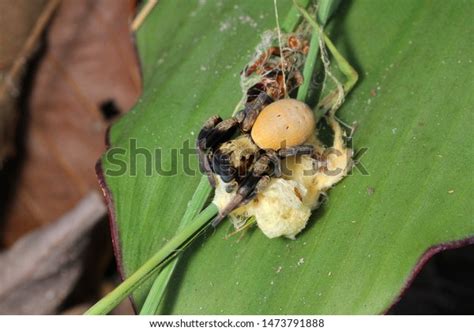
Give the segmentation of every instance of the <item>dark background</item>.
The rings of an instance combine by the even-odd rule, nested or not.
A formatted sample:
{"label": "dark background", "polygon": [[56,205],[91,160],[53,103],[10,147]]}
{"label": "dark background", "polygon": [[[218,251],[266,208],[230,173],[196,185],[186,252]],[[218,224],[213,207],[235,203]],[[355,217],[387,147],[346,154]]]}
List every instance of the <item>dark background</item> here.
{"label": "dark background", "polygon": [[405,293],[401,300],[397,303],[389,310],[388,314],[474,314],[474,245],[446,251],[437,254],[428,262],[417,276],[411,286]]}

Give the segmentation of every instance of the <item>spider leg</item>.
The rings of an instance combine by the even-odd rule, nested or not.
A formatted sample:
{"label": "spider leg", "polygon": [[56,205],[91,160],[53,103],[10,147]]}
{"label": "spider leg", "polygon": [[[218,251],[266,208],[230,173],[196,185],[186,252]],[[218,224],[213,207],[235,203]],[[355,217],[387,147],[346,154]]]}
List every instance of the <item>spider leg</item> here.
{"label": "spider leg", "polygon": [[207,148],[206,145],[206,139],[210,132],[215,128],[218,123],[222,122],[222,118],[217,115],[214,115],[207,120],[202,127],[198,135],[197,140],[197,147],[203,150]]}
{"label": "spider leg", "polygon": [[254,190],[242,201],[241,205],[244,205],[248,203],[256,197],[256,195],[266,189],[266,188],[269,184],[271,180],[271,177],[267,175],[264,176],[263,175],[257,183]]}
{"label": "spider leg", "polygon": [[250,181],[244,182],[237,192],[235,196],[224,209],[222,209],[216,217],[212,220],[211,224],[214,228],[226,217],[235,209],[239,207],[248,203],[254,199],[257,194],[266,188],[271,178],[266,175],[259,178],[253,177]]}
{"label": "spider leg", "polygon": [[206,174],[212,187],[215,187],[215,181],[207,150],[215,147],[222,142],[230,138],[235,132],[239,123],[233,118],[223,121],[219,116],[215,115],[208,119],[204,124],[198,135],[197,146],[200,168],[202,172]]}
{"label": "spider leg", "polygon": [[267,175],[271,172],[271,158],[265,154],[259,158],[254,165],[253,171],[245,179],[239,187],[233,199],[229,202],[227,206],[223,208],[211,223],[214,228],[231,212],[238,207],[251,201],[259,191],[265,188],[271,178]]}
{"label": "spider leg", "polygon": [[225,183],[229,183],[235,178],[237,170],[231,165],[230,158],[228,154],[223,154],[218,148],[213,154],[211,158],[212,160],[212,168],[216,174],[218,174]]}
{"label": "spider leg", "polygon": [[284,148],[279,150],[278,152],[278,156],[283,158],[286,157],[298,155],[309,155],[313,153],[314,147],[315,146],[309,145],[299,145],[297,146]]}
{"label": "spider leg", "polygon": [[206,174],[212,187],[215,187],[215,181],[210,164],[208,154],[206,150],[208,149],[207,142],[207,138],[208,136],[216,126],[219,123],[223,121],[219,116],[215,115],[208,119],[204,124],[198,135],[196,145],[198,153],[199,163],[200,168],[201,172]]}
{"label": "spider leg", "polygon": [[[260,93],[267,91],[265,89],[265,88],[264,84],[260,81],[248,89],[246,95],[247,99],[246,104],[249,103],[250,103],[258,97]],[[242,110],[242,114],[244,113]],[[243,115],[242,118],[243,120]]]}
{"label": "spider leg", "polygon": [[212,220],[211,224],[214,228],[226,217],[235,209],[241,205],[244,199],[245,198],[241,195],[236,195],[229,203],[225,208],[220,211],[219,212],[217,216]]}
{"label": "spider leg", "polygon": [[281,177],[282,172],[281,169],[281,160],[278,155],[278,153],[272,150],[267,150],[265,155],[267,155],[268,156],[273,167],[273,175],[276,177]]}
{"label": "spider leg", "polygon": [[227,140],[234,135],[239,125],[238,121],[234,118],[230,118],[223,121],[218,122],[214,127],[205,131],[201,137],[201,133],[198,138],[201,141],[202,145],[205,149],[209,148],[213,148],[223,142]]}
{"label": "spider leg", "polygon": [[255,100],[246,104],[244,109],[237,114],[235,118],[241,125],[241,129],[244,133],[250,131],[257,117],[261,111],[266,105],[270,104],[273,100],[267,93],[261,92]]}
{"label": "spider leg", "polygon": [[280,163],[280,178],[282,172],[281,168],[283,167],[284,168],[284,172],[286,175],[289,170],[287,167],[287,157],[295,156],[300,155],[310,155],[312,156],[314,152],[314,146],[312,145],[300,145],[296,146],[284,148],[283,148],[278,151],[278,155]]}
{"label": "spider leg", "polygon": [[199,161],[199,165],[201,172],[202,172],[207,175],[210,184],[214,189],[216,185],[216,184],[215,180],[209,160],[208,155],[206,152],[199,148],[197,148]]}

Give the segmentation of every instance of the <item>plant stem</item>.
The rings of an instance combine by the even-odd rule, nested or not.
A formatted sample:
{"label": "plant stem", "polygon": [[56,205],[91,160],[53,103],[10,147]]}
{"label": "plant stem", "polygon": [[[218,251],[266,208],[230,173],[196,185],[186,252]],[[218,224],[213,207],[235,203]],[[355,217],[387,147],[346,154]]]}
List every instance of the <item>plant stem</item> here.
{"label": "plant stem", "polygon": [[[304,79],[303,84],[299,87],[296,99],[305,102],[307,99],[311,85],[314,68],[318,58],[319,48],[319,38],[320,34],[319,27],[313,26],[312,36],[310,42],[310,48],[304,65],[303,74]],[[319,0],[317,15],[323,27],[328,21],[330,16],[337,6],[340,0]],[[302,15],[302,10],[309,15],[305,8],[309,5],[305,2],[293,0],[292,10],[294,10]]]}
{"label": "plant stem", "polygon": [[310,48],[304,65],[303,74],[304,79],[302,85],[298,88],[297,99],[303,102],[307,101],[307,97],[311,86],[312,78],[314,72],[314,68],[318,57],[319,47],[319,32],[317,29],[313,29],[313,30],[310,42]]}
{"label": "plant stem", "polygon": [[175,236],[163,246],[163,247],[128,278],[106,296],[89,309],[85,314],[92,315],[107,314],[140,285],[156,270],[166,261],[168,257],[178,250],[181,247],[197,232],[207,225],[212,218],[217,214],[218,210],[214,204],[210,204],[207,208],[202,211],[191,223],[186,226]]}
{"label": "plant stem", "polygon": [[148,0],[145,4],[141,9],[137,16],[134,19],[131,26],[131,30],[133,31],[137,31],[143,23],[152,10],[157,4],[159,0]]}
{"label": "plant stem", "polygon": [[[144,303],[140,312],[141,315],[150,315],[155,314],[165,294],[166,289],[176,266],[179,260],[180,256],[178,256],[163,267],[156,278]],[[186,225],[190,223],[202,209],[208,198],[212,190],[210,185],[206,176],[202,176],[200,181],[183,217],[182,218],[176,234],[178,235]]]}
{"label": "plant stem", "polygon": [[[325,26],[331,16],[338,7],[341,0],[320,0],[319,3],[317,16],[321,26]],[[298,6],[301,8],[305,8],[304,6],[300,5]],[[297,10],[299,11],[298,7]]]}
{"label": "plant stem", "polygon": [[[358,80],[358,74],[345,58],[341,55],[335,46],[316,21],[305,8],[298,6],[295,0],[294,1],[295,7],[300,11],[303,16],[312,27],[320,33],[327,47],[335,59],[339,69],[346,77],[346,81],[343,85],[336,81],[341,88],[344,96],[351,90]],[[316,114],[316,120],[318,120],[325,115],[327,111],[331,109],[335,111],[342,102],[339,89],[337,89],[330,93],[321,100],[318,104]],[[324,13],[330,13],[335,9],[331,5],[332,0],[326,0],[323,3],[325,8]],[[327,16],[322,19],[327,21]],[[330,72],[326,71],[329,76]]]}
{"label": "plant stem", "polygon": [[[286,33],[293,32],[295,31],[301,20],[301,15],[298,9],[294,6],[292,6],[289,11],[284,21],[281,26],[282,31]],[[300,0],[299,5],[300,6],[304,8],[307,8],[311,0]]]}

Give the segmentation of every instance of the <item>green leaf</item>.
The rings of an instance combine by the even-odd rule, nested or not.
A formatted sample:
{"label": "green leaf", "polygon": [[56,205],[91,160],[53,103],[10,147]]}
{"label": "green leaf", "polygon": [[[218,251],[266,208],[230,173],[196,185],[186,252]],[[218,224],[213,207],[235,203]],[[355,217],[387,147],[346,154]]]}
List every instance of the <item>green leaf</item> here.
{"label": "green leaf", "polygon": [[[332,21],[331,38],[339,49],[359,71],[360,82],[349,96],[338,114],[346,123],[359,122],[353,143],[356,149],[368,148],[359,161],[370,175],[364,175],[359,168],[329,193],[329,201],[313,214],[309,227],[294,241],[283,239],[268,239],[256,229],[248,232],[241,238],[223,239],[230,226],[225,224],[188,248],[181,259],[159,313],[203,314],[315,313],[320,314],[379,313],[385,311],[396,299],[422,261],[435,251],[473,241],[474,227],[472,202],[474,181],[472,174],[473,119],[473,46],[470,40],[474,30],[471,20],[474,10],[471,1],[366,1],[347,2],[336,12]],[[172,176],[158,175],[156,171],[146,171],[144,149],[152,151],[162,148],[160,166],[166,170],[172,168],[171,149],[180,148],[186,140],[191,147],[203,121],[213,114],[229,116],[240,99],[239,72],[249,60],[262,32],[275,26],[272,1],[182,1],[162,0],[139,31],[137,41],[143,71],[144,91],[142,98],[133,110],[112,127],[110,134],[111,148],[101,160],[112,213],[115,245],[125,276],[129,275],[173,236],[201,177],[185,175],[182,161],[175,164],[179,174]],[[136,306],[142,305],[151,285],[148,281],[134,293]],[[130,158],[133,141],[140,148],[135,176]],[[285,17],[291,5],[291,1],[279,1],[280,18]],[[117,160],[127,163],[127,172],[121,175],[109,173],[121,169]],[[189,166],[197,170],[197,163],[194,155]]]}

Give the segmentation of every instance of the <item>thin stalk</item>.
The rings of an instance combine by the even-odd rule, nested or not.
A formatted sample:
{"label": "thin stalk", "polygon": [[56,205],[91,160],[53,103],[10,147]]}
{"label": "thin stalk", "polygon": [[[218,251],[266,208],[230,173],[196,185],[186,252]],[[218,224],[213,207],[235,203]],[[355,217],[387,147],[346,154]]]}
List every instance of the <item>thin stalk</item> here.
{"label": "thin stalk", "polygon": [[143,6],[138,14],[134,19],[131,26],[131,30],[133,31],[137,31],[143,23],[152,10],[157,4],[159,0],[148,0],[144,6]]}
{"label": "thin stalk", "polygon": [[207,208],[202,211],[193,221],[183,228],[181,232],[169,241],[156,253],[128,278],[107,295],[88,310],[85,315],[94,315],[107,314],[114,308],[132,292],[137,288],[156,270],[163,265],[167,258],[188,242],[190,237],[207,225],[212,218],[217,214],[218,209],[214,204],[210,204]]}
{"label": "thin stalk", "polygon": [[[155,314],[164,297],[166,290],[168,284],[179,260],[180,256],[177,256],[160,271],[153,284],[140,312],[141,315],[150,315]],[[183,217],[177,230],[177,235],[181,232],[185,226],[191,222],[202,209],[208,198],[212,190],[210,185],[206,176],[202,176],[200,181]]]}
{"label": "thin stalk", "polygon": [[[321,26],[325,26],[331,16],[338,7],[341,1],[342,0],[320,0],[318,4],[318,12],[317,16]],[[299,7],[302,8],[307,8],[305,7],[300,4]],[[297,9],[299,12],[298,8]]]}
{"label": "thin stalk", "polygon": [[351,90],[358,80],[358,73],[350,64],[340,53],[332,42],[328,37],[328,36],[323,33],[325,43],[330,51],[334,57],[338,66],[339,70],[346,76],[347,80],[343,85],[344,91],[346,95],[350,90]]}
{"label": "thin stalk", "polygon": [[[322,35],[324,43],[327,47],[334,58],[340,71],[346,76],[346,83],[340,84],[336,79],[336,84],[338,85],[338,89],[330,93],[321,100],[318,104],[316,114],[316,120],[318,120],[325,115],[328,110],[335,111],[341,104],[345,95],[347,95],[356,83],[358,79],[358,74],[345,58],[341,55],[335,46],[329,38],[323,31],[317,22],[305,8],[298,6],[295,0],[294,0],[294,4],[309,24]],[[331,4],[327,4],[327,8],[326,12],[331,12],[334,8],[331,9]],[[333,78],[335,80],[334,76],[328,71],[325,72]],[[341,96],[341,90],[342,92],[342,99]],[[332,0],[326,0],[330,2]],[[325,63],[325,69],[327,69]]]}
{"label": "thin stalk", "polygon": [[310,89],[315,66],[317,61],[319,49],[319,32],[317,29],[313,29],[313,30],[310,42],[310,48],[308,52],[304,66],[303,73],[304,80],[302,85],[298,89],[298,91],[296,99],[304,102],[307,100],[308,94]]}
{"label": "thin stalk", "polygon": [[[286,33],[293,32],[295,31],[299,24],[302,18],[300,13],[298,9],[294,6],[292,6],[285,19],[281,26],[281,30]],[[307,8],[311,0],[300,0],[298,5],[304,8]]]}
{"label": "thin stalk", "polygon": [[[319,41],[320,31],[319,27],[313,26],[312,36],[310,42],[310,47],[303,70],[303,75],[304,79],[303,84],[299,87],[296,99],[305,102],[306,100],[310,89],[315,66],[318,58],[319,48]],[[322,0],[318,2],[318,17],[324,27],[330,16],[337,6],[340,0]],[[309,13],[306,10],[307,4],[301,1],[293,0],[292,10],[294,10],[300,15],[302,15],[302,8],[305,13]]]}
{"label": "thin stalk", "polygon": [[321,28],[315,20],[304,7],[300,6],[294,1],[297,8],[309,23],[314,29],[319,31],[323,38],[326,45],[335,59],[340,71],[346,76],[347,80],[343,85],[345,94],[349,92],[358,80],[358,74],[355,70],[349,63],[340,53],[332,42],[327,35],[323,32]]}

